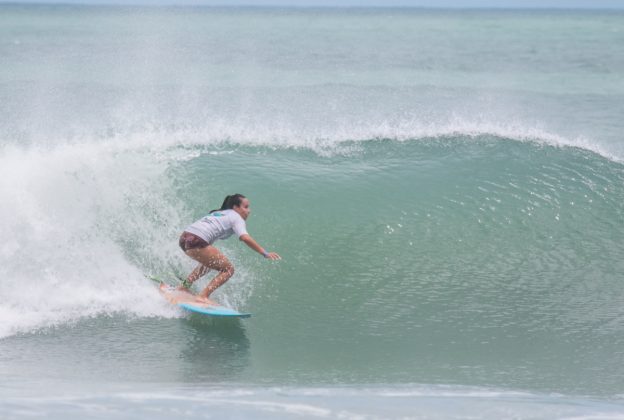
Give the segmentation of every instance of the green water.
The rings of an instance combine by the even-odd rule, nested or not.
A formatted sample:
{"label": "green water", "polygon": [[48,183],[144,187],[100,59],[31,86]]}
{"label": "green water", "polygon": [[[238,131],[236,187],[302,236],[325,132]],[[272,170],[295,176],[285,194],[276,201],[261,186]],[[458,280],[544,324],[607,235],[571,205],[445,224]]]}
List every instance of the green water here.
{"label": "green water", "polygon": [[[482,403],[493,407],[492,419],[510,411],[521,417],[552,417],[619,412],[623,373],[622,282],[624,176],[622,138],[623,87],[622,14],[593,12],[449,12],[418,10],[326,10],[3,6],[0,12],[0,158],[0,377],[0,392],[10,398],[0,411],[14,416],[32,402],[34,413],[80,418],[83,403],[145,416],[150,394],[163,418],[186,404],[195,415],[208,404],[224,415],[274,413],[328,417],[357,406],[345,416],[398,417],[411,415],[416,407],[447,418],[482,412]],[[194,265],[176,246],[180,231],[237,191],[252,201],[248,230],[266,249],[282,254],[282,262],[265,261],[233,238],[216,244],[236,266],[236,274],[214,297],[223,303],[255,315],[249,320],[226,322],[190,317],[167,304],[144,275],[185,275]],[[235,411],[230,396],[243,396],[250,411]],[[34,397],[37,389],[58,399]],[[395,403],[396,412],[375,411]],[[605,405],[585,398],[607,399]]]}

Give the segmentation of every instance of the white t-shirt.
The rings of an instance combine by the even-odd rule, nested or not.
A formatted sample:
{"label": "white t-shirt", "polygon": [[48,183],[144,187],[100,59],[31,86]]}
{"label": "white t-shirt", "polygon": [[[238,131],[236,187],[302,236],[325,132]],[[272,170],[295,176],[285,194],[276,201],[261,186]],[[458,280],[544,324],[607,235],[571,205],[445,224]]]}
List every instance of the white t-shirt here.
{"label": "white t-shirt", "polygon": [[210,244],[214,243],[217,239],[226,239],[236,232],[238,238],[247,233],[245,220],[234,210],[218,210],[208,215],[188,226],[185,231],[196,235],[203,239]]}

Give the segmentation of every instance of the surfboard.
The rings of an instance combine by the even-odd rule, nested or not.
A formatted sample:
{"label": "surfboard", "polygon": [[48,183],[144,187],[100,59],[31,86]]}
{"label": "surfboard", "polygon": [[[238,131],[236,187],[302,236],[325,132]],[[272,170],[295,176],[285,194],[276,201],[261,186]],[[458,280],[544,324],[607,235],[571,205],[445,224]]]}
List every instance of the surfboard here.
{"label": "surfboard", "polygon": [[160,293],[171,303],[176,305],[185,310],[194,313],[216,317],[227,317],[246,318],[251,317],[251,313],[241,313],[230,308],[216,304],[211,304],[199,302],[196,300],[196,296],[186,291],[177,289],[177,288],[161,281],[159,288]]}

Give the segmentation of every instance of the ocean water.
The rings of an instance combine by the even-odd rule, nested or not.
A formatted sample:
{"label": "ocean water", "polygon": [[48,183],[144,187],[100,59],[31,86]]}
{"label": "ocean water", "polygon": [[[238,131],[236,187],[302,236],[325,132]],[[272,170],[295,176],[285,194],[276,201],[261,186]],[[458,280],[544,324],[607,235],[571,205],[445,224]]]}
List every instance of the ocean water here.
{"label": "ocean water", "polygon": [[[444,11],[409,9],[150,8],[0,5],[0,418],[348,418],[624,418],[624,13],[608,11]],[[236,191],[251,199],[250,233],[269,250],[282,254],[283,261],[267,262],[234,239],[217,244],[238,268],[234,277],[213,296],[219,301],[255,315],[247,320],[213,320],[184,314],[166,303],[145,275],[185,275],[194,265],[176,246],[180,231]]]}

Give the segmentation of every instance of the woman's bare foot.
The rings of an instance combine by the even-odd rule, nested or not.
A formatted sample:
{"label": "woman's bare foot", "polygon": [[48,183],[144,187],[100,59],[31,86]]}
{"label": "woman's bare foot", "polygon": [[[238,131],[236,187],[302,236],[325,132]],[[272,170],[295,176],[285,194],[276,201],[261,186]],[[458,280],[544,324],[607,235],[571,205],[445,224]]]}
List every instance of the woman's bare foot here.
{"label": "woman's bare foot", "polygon": [[220,305],[216,302],[205,297],[199,296],[200,295],[195,295],[195,299],[197,302],[206,304],[214,306],[218,306]]}

